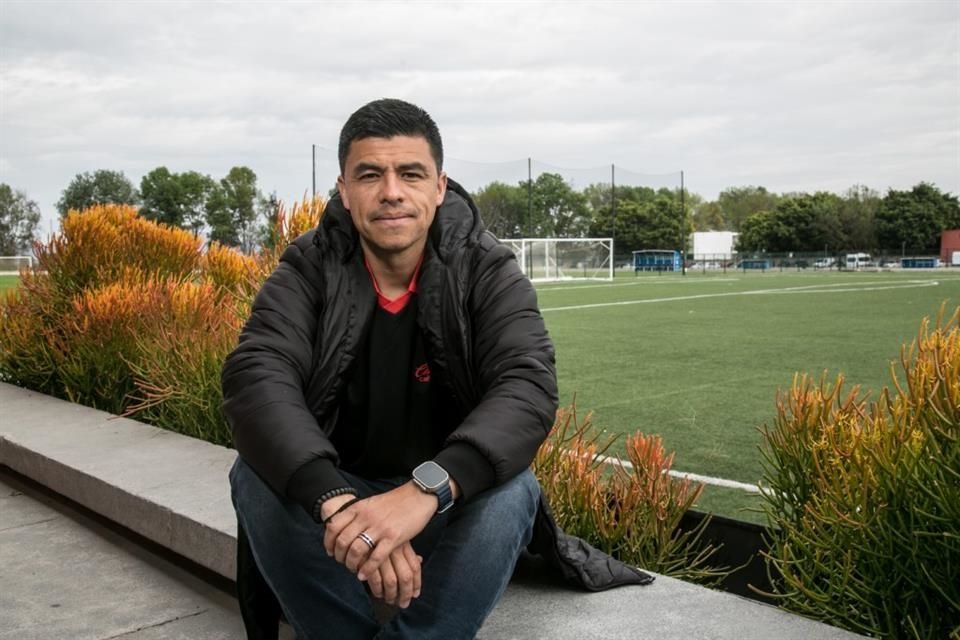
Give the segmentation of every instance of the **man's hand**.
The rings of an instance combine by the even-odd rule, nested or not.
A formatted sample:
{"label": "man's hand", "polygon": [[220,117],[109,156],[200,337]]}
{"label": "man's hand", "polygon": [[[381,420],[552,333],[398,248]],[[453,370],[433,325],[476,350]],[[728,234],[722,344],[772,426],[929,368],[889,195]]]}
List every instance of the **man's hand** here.
{"label": "man's hand", "polygon": [[[389,491],[357,502],[335,516],[326,527],[324,545],[327,553],[343,564],[362,581],[373,580],[379,580],[382,586],[385,576],[392,582],[391,571],[395,574],[399,565],[401,572],[405,572],[403,557],[408,568],[412,564],[406,552],[401,548],[423,530],[438,508],[437,497],[422,492],[411,481]],[[358,536],[364,532],[374,543],[373,549]],[[381,567],[390,558],[391,568],[380,571]],[[328,513],[333,513],[344,501],[331,506]],[[322,514],[326,517],[327,506],[328,500],[321,508]],[[401,550],[394,565],[394,552]],[[376,572],[380,572],[376,579],[372,577]],[[419,561],[416,565],[419,574]]]}
{"label": "man's hand", "polygon": [[332,515],[344,504],[352,500],[356,499],[356,496],[349,494],[344,494],[325,500],[321,505],[320,517],[324,521]]}
{"label": "man's hand", "polygon": [[391,605],[407,608],[413,598],[419,597],[421,588],[421,568],[422,558],[415,553],[411,544],[408,541],[395,550],[369,577],[368,582],[372,594],[376,597]]}

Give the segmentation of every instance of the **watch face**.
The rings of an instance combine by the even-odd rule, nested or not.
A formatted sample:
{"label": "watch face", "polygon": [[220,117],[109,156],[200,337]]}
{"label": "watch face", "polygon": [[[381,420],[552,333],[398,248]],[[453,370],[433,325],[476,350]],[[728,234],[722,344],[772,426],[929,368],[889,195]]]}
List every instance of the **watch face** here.
{"label": "watch face", "polygon": [[415,469],[413,473],[414,477],[428,490],[434,490],[442,486],[450,480],[447,472],[435,462],[429,461],[422,464]]}

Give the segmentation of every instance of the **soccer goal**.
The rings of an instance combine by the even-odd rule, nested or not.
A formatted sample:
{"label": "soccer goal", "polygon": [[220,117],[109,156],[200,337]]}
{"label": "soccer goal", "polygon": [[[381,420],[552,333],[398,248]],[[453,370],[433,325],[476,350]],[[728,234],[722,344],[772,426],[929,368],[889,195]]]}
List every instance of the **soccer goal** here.
{"label": "soccer goal", "polygon": [[22,269],[29,269],[33,267],[35,259],[30,255],[21,255],[19,256],[0,256],[0,274],[19,274]]}
{"label": "soccer goal", "polygon": [[522,238],[501,240],[512,249],[527,276],[534,282],[547,282],[580,279],[593,280],[614,280],[613,261],[613,238]]}

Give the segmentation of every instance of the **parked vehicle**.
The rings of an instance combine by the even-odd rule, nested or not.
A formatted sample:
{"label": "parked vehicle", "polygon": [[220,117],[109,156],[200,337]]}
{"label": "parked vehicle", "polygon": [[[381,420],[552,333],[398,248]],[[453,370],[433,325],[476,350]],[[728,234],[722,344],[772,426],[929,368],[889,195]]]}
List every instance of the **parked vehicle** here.
{"label": "parked vehicle", "polygon": [[836,263],[836,259],[832,257],[828,257],[824,258],[821,258],[815,261],[813,265],[815,269],[828,269],[834,267]]}
{"label": "parked vehicle", "polygon": [[845,268],[849,270],[855,270],[867,267],[872,266],[872,259],[869,253],[854,253],[845,255]]}

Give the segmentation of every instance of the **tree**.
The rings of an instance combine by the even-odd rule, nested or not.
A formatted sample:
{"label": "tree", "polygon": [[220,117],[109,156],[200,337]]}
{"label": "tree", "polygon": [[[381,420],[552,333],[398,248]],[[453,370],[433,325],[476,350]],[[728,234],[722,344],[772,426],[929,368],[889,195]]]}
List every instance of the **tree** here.
{"label": "tree", "polygon": [[912,253],[935,253],[939,251],[940,237],[943,230],[956,228],[960,228],[960,205],[956,196],[943,193],[933,185],[926,183],[920,183],[908,191],[889,190],[876,214],[878,240],[881,248],[894,251],[901,250]]}
{"label": "tree", "polygon": [[778,246],[781,238],[787,235],[775,213],[771,211],[760,211],[753,214],[741,223],[740,230],[736,243],[737,251],[741,252],[773,251],[770,246]]}
{"label": "tree", "polygon": [[172,173],[165,167],[158,167],[142,177],[140,185],[140,192],[142,200],[140,215],[148,219],[174,226],[181,227],[183,222],[183,214],[180,207],[181,196],[178,175]]}
{"label": "tree", "polygon": [[828,244],[833,247],[867,251],[871,251],[877,248],[876,214],[881,204],[881,198],[877,192],[861,185],[855,185],[845,192],[839,213],[840,237],[835,244]]}
{"label": "tree", "polygon": [[[541,173],[532,184],[532,213],[529,233],[530,237],[581,237],[587,234],[590,222],[585,198],[582,193],[575,192],[560,174]],[[520,187],[526,191],[529,183],[522,181]]]}
{"label": "tree", "polygon": [[277,194],[274,190],[266,197],[262,196],[258,197],[257,205],[258,213],[257,217],[263,221],[258,230],[258,243],[263,247],[267,249],[274,249],[280,240],[280,230],[278,227],[278,217],[282,204],[279,199]]}
{"label": "tree", "polygon": [[763,211],[772,211],[778,198],[776,194],[770,193],[764,187],[746,186],[729,188],[720,193],[718,200],[727,229],[735,231],[741,230],[741,224],[753,214]]}
{"label": "tree", "polygon": [[94,205],[109,203],[134,205],[139,203],[139,196],[132,183],[126,178],[122,172],[101,169],[96,171],[92,174],[88,172],[77,174],[64,191],[56,206],[62,217],[71,209],[82,210]]}
{"label": "tree", "polygon": [[182,199],[180,203],[182,214],[182,226],[192,231],[197,237],[206,223],[206,203],[216,187],[215,181],[208,175],[200,174],[194,170],[179,174],[179,179]]}
{"label": "tree", "polygon": [[0,183],[0,255],[18,255],[30,252],[40,218],[40,211],[36,202],[28,199],[24,192],[13,190],[9,185]]}
{"label": "tree", "polygon": [[229,246],[239,246],[246,251],[251,251],[256,239],[257,199],[259,195],[256,184],[256,174],[248,167],[233,167],[223,179],[210,192],[206,202],[206,221],[210,228],[210,240],[217,241]]}
{"label": "tree", "polygon": [[723,217],[723,210],[719,203],[715,201],[702,203],[694,208],[691,219],[692,224],[695,231],[716,231],[725,230],[727,226]]}
{"label": "tree", "polygon": [[520,238],[527,235],[528,199],[526,191],[519,186],[513,186],[497,181],[487,185],[471,196],[475,203],[487,228],[496,236],[500,238]]}
{"label": "tree", "polygon": [[214,188],[215,184],[212,178],[194,171],[179,174],[170,172],[166,167],[158,167],[144,176],[141,181],[140,191],[143,203],[139,214],[149,219],[175,226],[192,230],[198,236],[205,223],[206,202]]}

